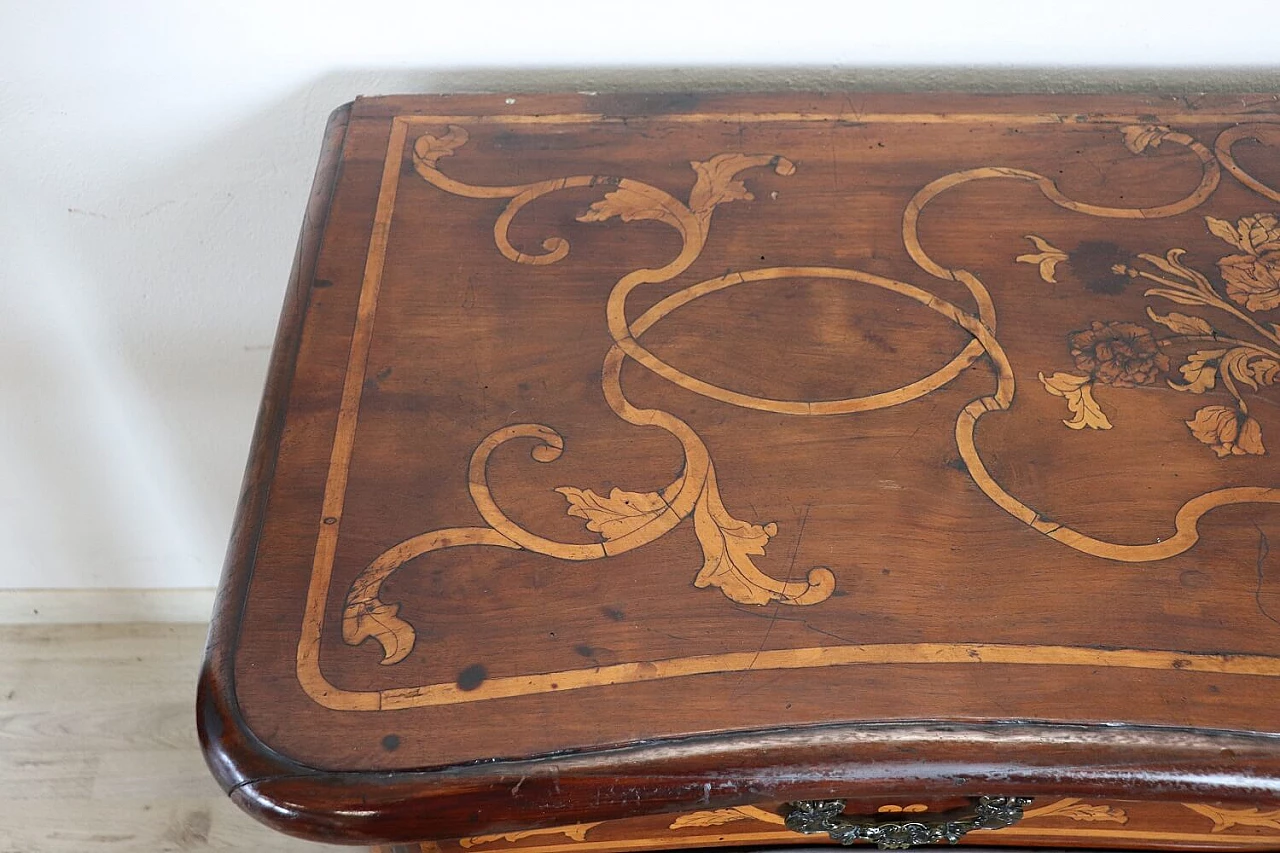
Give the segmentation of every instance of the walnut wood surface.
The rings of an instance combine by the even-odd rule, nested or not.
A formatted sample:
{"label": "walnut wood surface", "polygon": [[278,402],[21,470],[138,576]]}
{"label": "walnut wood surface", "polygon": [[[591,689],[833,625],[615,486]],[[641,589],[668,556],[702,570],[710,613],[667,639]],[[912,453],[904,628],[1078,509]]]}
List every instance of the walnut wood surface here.
{"label": "walnut wood surface", "polygon": [[358,101],[331,123],[282,321],[202,682],[201,729],[213,771],[243,805],[288,831],[327,841],[409,841],[800,798],[958,793],[1271,803],[1279,800],[1280,593],[1272,579],[1280,359],[1280,111],[1273,96],[1178,98],[786,95],[723,97],[384,98]]}

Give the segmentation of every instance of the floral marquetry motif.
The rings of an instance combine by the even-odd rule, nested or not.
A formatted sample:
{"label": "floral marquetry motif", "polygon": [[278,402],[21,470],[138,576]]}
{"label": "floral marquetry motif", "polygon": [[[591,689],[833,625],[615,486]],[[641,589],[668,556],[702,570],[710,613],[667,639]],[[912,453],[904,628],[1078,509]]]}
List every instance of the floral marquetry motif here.
{"label": "floral marquetry motif", "polygon": [[673,850],[847,842],[896,849],[928,843],[1098,849],[1259,849],[1280,844],[1280,727],[1273,706],[1280,662],[1280,248],[1280,102],[1268,96],[1205,98],[802,95],[744,96],[462,96],[360,100],[334,120],[284,315],[201,686],[201,725],[211,768],[233,798],[265,820],[313,840],[473,853]]}
{"label": "floral marquetry motif", "polygon": [[1244,253],[1221,258],[1217,263],[1230,299],[1252,312],[1266,311],[1280,307],[1280,223],[1273,213],[1242,217],[1235,225],[1223,220],[1206,217],[1206,222],[1211,232]]}
{"label": "floral marquetry motif", "polygon": [[1221,833],[1236,827],[1254,827],[1280,831],[1280,809],[1267,811],[1262,811],[1257,808],[1239,809],[1225,808],[1213,805],[1191,803],[1184,806],[1189,809],[1202,815],[1213,821],[1212,833]]}
{"label": "floral marquetry motif", "polygon": [[[1163,257],[1139,253],[1140,267],[1117,262],[1111,272],[1146,283],[1144,295],[1202,310],[1195,314],[1172,311],[1161,315],[1151,304],[1145,309],[1149,319],[1171,333],[1157,339],[1149,328],[1130,322],[1092,320],[1090,328],[1069,334],[1069,350],[1079,374],[1057,373],[1042,382],[1049,393],[1066,397],[1074,417],[1065,423],[1072,428],[1110,429],[1112,424],[1090,391],[1096,384],[1125,388],[1154,385],[1163,378],[1171,389],[1201,395],[1218,389],[1228,393],[1231,405],[1202,405],[1186,423],[1193,437],[1209,447],[1219,457],[1266,454],[1261,426],[1250,413],[1245,393],[1266,394],[1280,376],[1280,324],[1252,315],[1280,307],[1280,225],[1273,214],[1256,214],[1231,222],[1204,216],[1209,232],[1247,254],[1225,256],[1217,262],[1223,285],[1216,285],[1208,276],[1183,263],[1186,249],[1169,249]],[[1180,353],[1181,363],[1173,375],[1170,353]],[[1233,327],[1240,327],[1241,338],[1233,336]],[[1216,327],[1208,318],[1219,312]]]}

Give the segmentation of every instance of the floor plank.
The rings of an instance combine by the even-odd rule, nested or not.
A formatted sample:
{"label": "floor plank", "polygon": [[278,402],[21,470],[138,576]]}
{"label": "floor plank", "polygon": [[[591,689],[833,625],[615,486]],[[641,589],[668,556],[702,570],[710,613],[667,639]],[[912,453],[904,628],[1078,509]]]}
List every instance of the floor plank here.
{"label": "floor plank", "polygon": [[214,589],[198,589],[0,589],[0,624],[196,623],[206,621],[213,609]]}
{"label": "floor plank", "polygon": [[353,849],[311,844],[282,836],[243,814],[222,794],[204,766],[194,731],[194,690],[207,628],[202,624],[117,623],[102,625],[34,624],[0,626],[0,853],[185,853],[189,851],[251,851],[255,853],[314,853]]}

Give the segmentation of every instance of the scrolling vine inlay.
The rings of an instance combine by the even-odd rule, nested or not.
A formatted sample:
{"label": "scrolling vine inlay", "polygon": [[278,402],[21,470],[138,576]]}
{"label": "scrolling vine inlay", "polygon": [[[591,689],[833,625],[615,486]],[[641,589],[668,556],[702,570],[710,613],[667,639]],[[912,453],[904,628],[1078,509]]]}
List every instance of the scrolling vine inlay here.
{"label": "scrolling vine inlay", "polygon": [[[481,545],[528,550],[565,560],[596,560],[624,553],[658,539],[692,514],[704,560],[693,584],[699,588],[715,586],[731,599],[744,604],[782,603],[806,606],[826,600],[835,589],[835,577],[828,568],[813,568],[804,582],[779,581],[761,572],[750,558],[763,555],[777,525],[749,523],[735,518],[723,505],[707,445],[688,424],[668,412],[634,407],[626,398],[620,385],[623,360],[628,357],[698,394],[701,383],[665,365],[637,342],[639,336],[673,308],[700,295],[697,285],[673,295],[633,323],[625,321],[626,297],[640,285],[669,281],[684,271],[700,254],[708,234],[713,211],[718,204],[753,198],[737,175],[747,169],[768,166],[783,176],[795,172],[792,162],[775,155],[720,154],[705,162],[691,162],[697,177],[686,204],[656,187],[631,179],[600,176],[577,176],[506,187],[484,187],[461,183],[444,175],[437,164],[467,142],[467,130],[452,125],[443,136],[423,135],[414,143],[413,162],[418,175],[446,192],[470,198],[511,198],[494,225],[495,241],[504,256],[518,263],[537,265],[556,263],[569,253],[568,241],[554,236],[543,241],[544,255],[529,255],[512,247],[506,231],[520,209],[541,195],[572,187],[613,187],[578,220],[585,222],[656,220],[676,229],[684,243],[681,253],[664,267],[634,271],[615,284],[605,312],[615,344],[604,357],[602,387],[611,410],[626,423],[663,429],[679,441],[685,455],[681,475],[659,491],[640,493],[615,489],[603,497],[588,489],[565,486],[556,489],[568,500],[568,515],[586,519],[586,527],[602,537],[598,545],[557,542],[521,527],[499,508],[487,484],[487,462],[497,447],[514,440],[533,439],[532,458],[545,464],[559,458],[565,441],[554,428],[539,423],[504,426],[482,440],[471,456],[468,483],[472,500],[489,528],[453,528],[431,531],[399,543],[378,556],[351,586],[344,613],[343,637],[351,645],[373,637],[384,647],[384,664],[395,664],[411,653],[416,633],[398,614],[398,606],[380,601],[380,590],[387,577],[408,560],[442,548]],[[769,408],[774,401],[759,399],[759,408]]]}
{"label": "scrolling vine inlay", "polygon": [[[686,202],[651,184],[625,177],[577,175],[502,187],[464,183],[444,173],[441,162],[464,149],[470,134],[459,124],[445,124],[412,140],[412,170],[423,180],[451,196],[507,200],[492,229],[501,255],[517,264],[543,266],[564,260],[571,248],[562,236],[547,237],[536,254],[514,247],[507,233],[516,214],[536,199],[569,188],[600,188],[604,194],[577,218],[583,223],[654,221],[670,227],[680,239],[679,254],[660,266],[632,270],[615,282],[603,307],[612,344],[603,355],[600,382],[608,406],[625,424],[662,430],[678,442],[683,458],[678,476],[658,488],[596,492],[583,483],[558,486],[569,514],[600,539],[594,543],[561,542],[519,525],[497,502],[488,484],[488,461],[497,448],[512,442],[530,443],[532,459],[552,464],[564,451],[566,439],[552,424],[509,424],[480,439],[469,460],[467,482],[470,498],[486,525],[429,529],[390,546],[365,566],[347,590],[342,622],[342,639],[353,646],[372,639],[382,646],[384,666],[401,662],[413,651],[417,631],[382,594],[384,582],[408,562],[444,549],[480,546],[529,551],[568,561],[602,560],[651,544],[691,517],[703,560],[692,578],[695,588],[715,587],[737,604],[813,606],[832,596],[840,568],[813,567],[803,581],[779,580],[756,564],[779,529],[773,522],[740,518],[728,509],[718,484],[713,450],[687,422],[665,410],[633,406],[621,387],[622,368],[628,359],[674,385],[721,404],[796,417],[838,417],[894,407],[930,395],[984,357],[992,367],[995,388],[965,404],[955,417],[954,440],[967,474],[992,503],[1037,532],[1082,553],[1120,562],[1158,561],[1184,552],[1198,542],[1198,520],[1214,508],[1235,504],[1280,502],[1280,490],[1259,486],[1223,488],[1203,493],[1184,503],[1172,519],[1175,532],[1138,545],[1107,541],[1050,520],[1006,490],[989,471],[974,439],[979,420],[1012,407],[1016,373],[996,333],[996,307],[987,286],[971,271],[938,264],[921,243],[918,224],[924,208],[956,187],[985,180],[1031,183],[1051,205],[1089,217],[1153,221],[1192,212],[1215,192],[1224,167],[1250,189],[1274,201],[1278,193],[1243,170],[1231,156],[1232,145],[1243,139],[1269,139],[1276,129],[1237,126],[1220,134],[1212,150],[1188,134],[1159,125],[1120,126],[1123,145],[1136,157],[1160,145],[1182,146],[1199,162],[1199,181],[1183,199],[1152,207],[1110,207],[1072,200],[1042,173],[992,165],[945,174],[920,188],[902,210],[901,240],[912,261],[927,277],[963,286],[977,310],[966,310],[921,286],[852,268],[832,266],[776,266],[734,271],[678,288],[629,321],[627,299],[640,288],[677,280],[703,252],[718,205],[753,201],[743,173],[766,168],[788,177],[797,167],[782,154],[720,153],[705,161],[691,161],[695,179]],[[934,370],[892,390],[839,399],[776,399],[716,385],[666,363],[641,342],[645,333],[681,306],[741,284],[798,278],[820,279],[895,293],[948,320],[969,338],[963,348]],[[1110,429],[1112,422],[1092,393],[1096,385],[1120,388],[1152,385],[1162,378],[1172,389],[1202,395],[1221,384],[1233,405],[1205,405],[1188,424],[1193,435],[1221,456],[1264,453],[1262,438],[1241,391],[1260,392],[1280,379],[1280,325],[1253,316],[1280,306],[1280,233],[1274,213],[1250,211],[1231,222],[1206,216],[1207,227],[1237,251],[1218,262],[1226,294],[1181,260],[1181,248],[1116,266],[1114,274],[1151,283],[1146,295],[1225,314],[1249,327],[1254,337],[1233,337],[1198,315],[1148,310],[1149,318],[1173,334],[1157,339],[1147,327],[1129,321],[1100,320],[1070,336],[1070,350],[1078,371],[1039,375],[1044,389],[1067,400],[1072,428]],[[308,691],[334,707],[377,708],[459,701],[449,684],[393,691],[374,699],[337,702],[330,688]],[[634,672],[621,664],[568,687],[724,670],[708,656]],[[806,660],[772,664],[773,652],[752,656],[752,666],[824,665],[879,660],[869,647],[825,648],[792,651]],[[1068,256],[1043,235],[1028,235],[1038,253],[1017,256],[1017,262],[1034,264],[1048,283]],[[965,662],[1020,658],[1014,647],[947,648]],[[494,689],[493,696],[543,690],[541,675]],[[313,667],[318,646],[305,635],[299,653],[299,675]],[[1123,652],[1152,660],[1114,665],[1167,666],[1170,652]],[[1080,651],[1052,657],[1054,662],[1087,665],[1101,653]],[[1170,353],[1180,346],[1189,348],[1174,379]],[[405,145],[408,121],[393,132],[392,149]],[[396,177],[389,160],[383,183]],[[934,661],[949,659],[939,646]]]}

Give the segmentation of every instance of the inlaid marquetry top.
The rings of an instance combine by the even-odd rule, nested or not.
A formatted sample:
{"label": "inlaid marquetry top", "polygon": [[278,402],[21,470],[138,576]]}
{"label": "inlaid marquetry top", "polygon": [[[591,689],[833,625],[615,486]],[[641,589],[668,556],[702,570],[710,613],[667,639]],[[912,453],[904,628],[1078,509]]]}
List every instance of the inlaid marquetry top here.
{"label": "inlaid marquetry top", "polygon": [[701,99],[550,97],[391,98],[359,101],[333,124],[282,326],[215,631],[205,695],[233,735],[209,734],[224,778],[251,778],[266,755],[329,772],[403,771],[585,751],[697,735],[889,723],[1108,724],[1110,731],[1280,733],[1280,671],[1280,464],[1280,108],[1274,98],[1017,98],[796,95]]}

